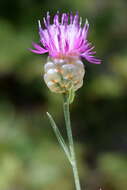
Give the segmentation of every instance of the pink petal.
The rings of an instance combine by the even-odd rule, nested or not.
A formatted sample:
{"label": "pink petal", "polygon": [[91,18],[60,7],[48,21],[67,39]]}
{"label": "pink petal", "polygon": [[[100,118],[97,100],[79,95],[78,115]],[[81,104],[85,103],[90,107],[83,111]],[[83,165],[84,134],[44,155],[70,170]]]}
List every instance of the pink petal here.
{"label": "pink petal", "polygon": [[32,44],[35,49],[31,49],[31,47],[29,50],[34,53],[39,54],[43,54],[49,51],[43,48],[39,45],[33,42]]}
{"label": "pink petal", "polygon": [[95,64],[101,64],[101,60],[96,58],[95,57],[88,54],[81,54],[81,57],[85,58],[88,62]]}

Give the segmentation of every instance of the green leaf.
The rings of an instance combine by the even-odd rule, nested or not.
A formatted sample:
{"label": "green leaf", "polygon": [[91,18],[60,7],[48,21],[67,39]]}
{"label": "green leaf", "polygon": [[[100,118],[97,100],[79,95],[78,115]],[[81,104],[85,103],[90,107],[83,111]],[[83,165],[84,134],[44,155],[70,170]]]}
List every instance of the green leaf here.
{"label": "green leaf", "polygon": [[67,157],[70,162],[71,163],[72,163],[71,158],[71,156],[68,148],[59,130],[52,116],[47,112],[47,116],[48,116],[50,122],[56,136],[58,140],[58,141],[63,149]]}
{"label": "green leaf", "polygon": [[69,104],[71,104],[74,100],[75,94],[74,87],[72,86],[69,91],[69,95],[68,100],[69,98]]}

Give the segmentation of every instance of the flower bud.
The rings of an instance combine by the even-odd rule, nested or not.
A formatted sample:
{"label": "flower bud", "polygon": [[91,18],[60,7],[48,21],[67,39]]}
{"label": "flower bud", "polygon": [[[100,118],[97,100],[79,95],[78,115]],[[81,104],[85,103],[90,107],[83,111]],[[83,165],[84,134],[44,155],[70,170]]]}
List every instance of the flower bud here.
{"label": "flower bud", "polygon": [[44,78],[45,82],[51,91],[58,93],[67,93],[72,87],[74,90],[74,91],[78,90],[83,84],[83,79],[85,72],[84,66],[81,60],[79,59],[56,59],[51,58],[53,59],[48,59],[48,60],[44,67]]}

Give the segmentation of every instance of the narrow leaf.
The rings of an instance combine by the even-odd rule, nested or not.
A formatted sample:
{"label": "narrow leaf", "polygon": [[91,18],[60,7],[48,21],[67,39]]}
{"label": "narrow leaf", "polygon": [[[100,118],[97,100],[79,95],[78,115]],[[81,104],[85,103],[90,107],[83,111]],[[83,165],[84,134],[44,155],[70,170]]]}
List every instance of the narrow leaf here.
{"label": "narrow leaf", "polygon": [[62,147],[67,157],[71,164],[71,158],[69,150],[60,132],[52,116],[47,112],[47,116],[48,116],[50,122],[56,136],[58,140],[58,141]]}
{"label": "narrow leaf", "polygon": [[75,93],[73,86],[72,86],[70,90],[69,91],[69,104],[70,104],[74,101]]}

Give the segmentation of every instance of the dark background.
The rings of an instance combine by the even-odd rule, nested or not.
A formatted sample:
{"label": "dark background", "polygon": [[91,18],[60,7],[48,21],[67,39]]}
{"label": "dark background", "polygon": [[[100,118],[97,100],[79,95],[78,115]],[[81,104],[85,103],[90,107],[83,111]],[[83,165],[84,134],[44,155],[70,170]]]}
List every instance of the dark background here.
{"label": "dark background", "polygon": [[104,190],[127,190],[127,0],[113,0],[109,1],[99,0],[57,0],[53,1],[49,0],[5,0],[0,2],[0,190],[49,190],[53,189],[58,190],[70,190],[74,189],[74,185],[73,178],[69,164],[64,154],[60,148],[50,126],[45,113],[48,111],[53,115],[63,134],[66,138],[64,122],[62,110],[62,100],[61,96],[50,92],[43,80],[43,66],[46,61],[47,55],[35,55],[28,51],[31,46],[32,41],[38,42],[39,40],[37,21],[45,16],[48,10],[53,17],[57,10],[61,12],[71,12],[75,13],[78,9],[79,14],[83,17],[83,22],[87,18],[90,24],[89,36],[89,40],[96,45],[97,56],[102,59],[102,65],[97,65],[91,64],[84,61],[86,68],[86,74],[84,80],[84,86],[77,92],[75,100],[71,108],[71,114],[73,129],[73,134],[75,140],[82,190],[98,190],[100,186]]}

